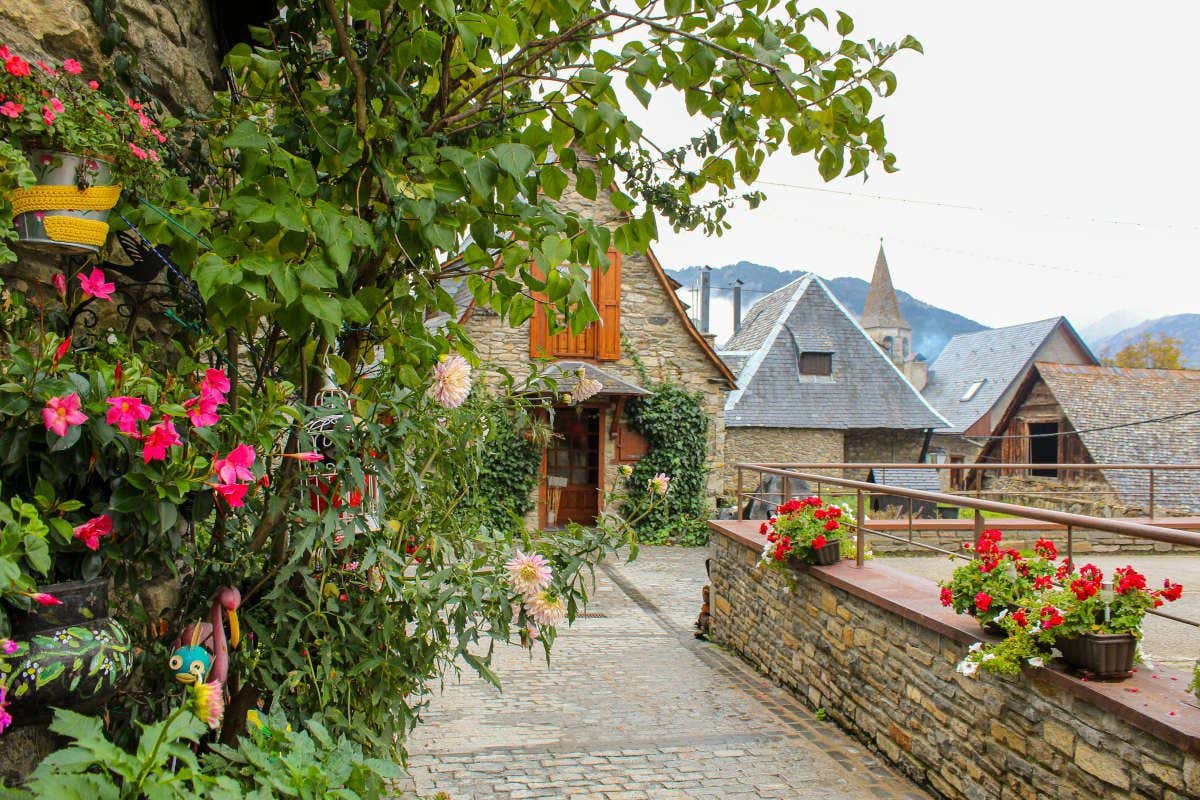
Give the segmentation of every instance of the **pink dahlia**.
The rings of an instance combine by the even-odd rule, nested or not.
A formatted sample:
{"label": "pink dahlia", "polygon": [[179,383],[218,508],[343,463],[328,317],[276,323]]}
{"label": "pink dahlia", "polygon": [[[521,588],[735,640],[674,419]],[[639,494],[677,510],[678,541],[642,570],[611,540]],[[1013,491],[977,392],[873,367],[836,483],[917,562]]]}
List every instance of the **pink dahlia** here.
{"label": "pink dahlia", "polygon": [[544,590],[526,598],[525,603],[526,609],[535,622],[542,627],[553,627],[562,623],[566,618],[566,605],[562,598],[549,590]]}
{"label": "pink dahlia", "polygon": [[195,682],[191,687],[192,695],[191,707],[194,713],[212,729],[216,730],[220,725],[225,709],[223,695],[223,685],[219,682],[213,681],[206,683]]}
{"label": "pink dahlia", "polygon": [[669,489],[670,479],[665,473],[657,473],[649,482],[649,487],[652,493],[665,496]]}
{"label": "pink dahlia", "polygon": [[526,554],[518,550],[514,557],[505,564],[508,575],[507,580],[512,589],[524,596],[529,597],[548,587],[552,580],[552,571],[551,567],[545,558],[538,554]]}
{"label": "pink dahlia", "polygon": [[431,391],[434,400],[440,405],[446,408],[456,408],[466,400],[471,388],[471,367],[464,357],[458,354],[452,354],[441,359],[434,369]]}

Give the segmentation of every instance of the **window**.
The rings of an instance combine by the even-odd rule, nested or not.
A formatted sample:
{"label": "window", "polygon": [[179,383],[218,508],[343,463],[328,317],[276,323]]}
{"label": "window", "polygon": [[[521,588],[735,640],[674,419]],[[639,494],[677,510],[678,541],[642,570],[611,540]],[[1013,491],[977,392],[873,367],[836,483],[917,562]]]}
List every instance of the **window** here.
{"label": "window", "polygon": [[833,353],[827,352],[801,352],[800,357],[800,375],[827,376],[832,375],[832,359]]}
{"label": "window", "polygon": [[[1030,422],[1028,426],[1029,442],[1029,464],[1057,464],[1058,456],[1059,423],[1055,422],[1034,423]],[[1058,474],[1057,470],[1052,468],[1035,468],[1030,470],[1031,476],[1057,478]]]}
{"label": "window", "polygon": [[[590,282],[591,295],[601,320],[589,325],[578,335],[574,335],[568,330],[549,335],[545,306],[546,298],[543,293],[534,293],[536,304],[530,323],[530,355],[535,358],[557,357],[593,359],[604,361],[617,360],[621,357],[620,330],[621,256],[617,251],[609,250],[609,268],[602,273],[593,273]],[[531,263],[531,272],[540,278],[541,272],[536,263]]]}
{"label": "window", "polygon": [[967,402],[974,398],[979,391],[986,382],[986,379],[981,379],[971,384],[960,398],[960,402]]}

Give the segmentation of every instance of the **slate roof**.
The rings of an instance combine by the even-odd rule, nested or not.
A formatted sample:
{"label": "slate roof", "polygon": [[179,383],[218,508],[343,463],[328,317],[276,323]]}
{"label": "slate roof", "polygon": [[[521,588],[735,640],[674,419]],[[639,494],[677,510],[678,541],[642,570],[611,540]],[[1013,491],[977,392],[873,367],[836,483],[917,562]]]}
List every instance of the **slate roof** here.
{"label": "slate roof", "polygon": [[[726,405],[726,427],[752,426],[784,428],[847,429],[885,428],[914,430],[942,427],[948,423],[919,395],[835,297],[818,276],[806,274],[755,304],[741,329],[723,349],[742,363],[736,390],[729,395]],[[808,351],[832,352],[833,375],[812,376],[799,374],[799,353]]]}
{"label": "slate roof", "polygon": [[930,492],[941,492],[942,488],[937,469],[907,468],[873,468],[868,475],[868,481],[877,484]]}
{"label": "slate roof", "polygon": [[891,278],[883,248],[881,243],[860,321],[863,328],[899,328],[912,330],[899,308],[898,299]]}
{"label": "slate roof", "polygon": [[[1096,463],[1160,463],[1169,464],[1200,463],[1200,412],[1154,423],[1113,427],[1127,423],[1178,415],[1200,409],[1200,370],[1129,369],[1112,367],[1036,363],[1036,369]],[[1156,510],[1171,508],[1200,512],[1200,471],[1161,471],[1155,473]],[[1123,501],[1135,506],[1147,503],[1149,477],[1146,471],[1103,470],[1105,479]]]}
{"label": "slate roof", "polygon": [[[950,427],[942,432],[963,432],[988,412],[1031,363],[1041,346],[1059,325],[1065,325],[1070,333],[1079,339],[1063,316],[1034,322],[958,335],[952,338],[930,367],[923,395],[950,423]],[[985,381],[972,398],[966,401],[960,400],[972,385],[979,380]]]}

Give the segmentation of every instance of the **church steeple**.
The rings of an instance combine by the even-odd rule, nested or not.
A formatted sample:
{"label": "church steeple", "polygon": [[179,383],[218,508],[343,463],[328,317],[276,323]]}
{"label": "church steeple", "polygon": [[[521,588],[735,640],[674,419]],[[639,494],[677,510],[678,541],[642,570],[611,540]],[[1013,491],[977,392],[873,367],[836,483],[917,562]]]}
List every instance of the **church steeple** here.
{"label": "church steeple", "polygon": [[873,273],[860,323],[869,333],[874,329],[900,329],[912,331],[900,310],[895,290],[893,286],[882,242],[881,241]]}

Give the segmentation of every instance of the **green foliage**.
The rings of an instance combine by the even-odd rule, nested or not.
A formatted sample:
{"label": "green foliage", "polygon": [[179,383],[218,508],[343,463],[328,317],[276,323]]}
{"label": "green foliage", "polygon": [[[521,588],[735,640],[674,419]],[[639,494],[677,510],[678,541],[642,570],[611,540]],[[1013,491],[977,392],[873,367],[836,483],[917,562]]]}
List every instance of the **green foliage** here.
{"label": "green foliage", "polygon": [[648,452],[633,468],[630,484],[637,489],[648,487],[655,475],[664,474],[671,478],[666,500],[636,525],[640,542],[648,544],[671,542],[686,545],[704,545],[708,538],[706,520],[708,508],[706,497],[708,416],[703,407],[702,396],[669,383],[664,383],[655,388],[650,396],[636,398],[627,405],[626,414],[630,425],[648,440]]}
{"label": "green foliage", "polygon": [[0,596],[11,601],[19,601],[22,594],[35,591],[36,586],[35,577],[48,575],[51,565],[49,543],[50,527],[43,519],[36,506],[17,497],[13,497],[6,502],[0,499]]}
{"label": "green foliage", "polygon": [[493,527],[523,526],[522,517],[534,508],[535,500],[533,493],[537,486],[543,448],[535,439],[532,422],[519,420],[512,415],[505,414],[495,418],[487,436],[485,452],[479,475],[479,499],[482,504],[486,518]]}
{"label": "green foliage", "polygon": [[[949,582],[943,582],[938,585],[949,589],[952,598],[950,604],[958,614],[971,614],[982,625],[992,622],[998,614],[1016,607],[1021,598],[1032,592],[1037,578],[1054,574],[1054,563],[1044,558],[1026,558],[1002,552],[997,560],[985,558],[972,559],[955,569]],[[985,611],[977,607],[976,598],[982,593],[991,598]]]}
{"label": "green foliage", "polygon": [[342,736],[333,737],[318,720],[309,720],[305,730],[294,733],[281,717],[256,722],[247,736],[239,738],[236,747],[216,746],[201,761],[194,748],[207,728],[185,705],[174,710],[164,721],[143,727],[135,749],[127,751],[105,737],[100,720],[60,709],[50,729],[70,740],[68,745],[45,758],[22,789],[11,792],[8,796],[33,800],[94,797],[104,800],[136,800],[143,798],[222,800],[269,800],[276,797],[339,798],[346,800],[380,800],[391,795],[389,782],[403,777],[403,772],[392,763],[366,756],[361,746]]}

